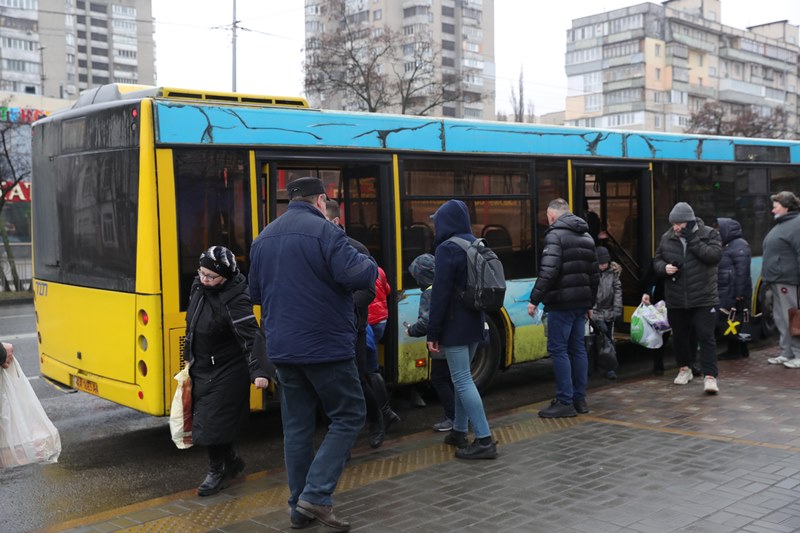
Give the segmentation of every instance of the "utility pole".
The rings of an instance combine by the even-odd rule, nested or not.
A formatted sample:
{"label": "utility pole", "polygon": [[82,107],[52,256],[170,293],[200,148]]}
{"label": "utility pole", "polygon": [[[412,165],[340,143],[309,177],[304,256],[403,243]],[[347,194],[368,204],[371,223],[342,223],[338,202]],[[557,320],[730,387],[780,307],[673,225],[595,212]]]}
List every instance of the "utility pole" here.
{"label": "utility pole", "polygon": [[233,10],[232,33],[232,91],[236,93],[237,87],[237,74],[236,76],[237,58],[236,44],[237,36],[237,24],[238,22],[236,16],[236,0],[233,0]]}

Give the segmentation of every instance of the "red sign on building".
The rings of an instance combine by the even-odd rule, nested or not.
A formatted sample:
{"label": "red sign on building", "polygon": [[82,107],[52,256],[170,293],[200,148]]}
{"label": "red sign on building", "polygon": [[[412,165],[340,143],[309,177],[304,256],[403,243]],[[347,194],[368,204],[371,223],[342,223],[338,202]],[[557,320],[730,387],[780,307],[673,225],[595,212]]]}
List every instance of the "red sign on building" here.
{"label": "red sign on building", "polygon": [[11,202],[30,202],[31,198],[30,194],[31,188],[31,183],[23,181],[16,184],[15,186],[11,187],[9,182],[0,182],[0,188],[6,201]]}

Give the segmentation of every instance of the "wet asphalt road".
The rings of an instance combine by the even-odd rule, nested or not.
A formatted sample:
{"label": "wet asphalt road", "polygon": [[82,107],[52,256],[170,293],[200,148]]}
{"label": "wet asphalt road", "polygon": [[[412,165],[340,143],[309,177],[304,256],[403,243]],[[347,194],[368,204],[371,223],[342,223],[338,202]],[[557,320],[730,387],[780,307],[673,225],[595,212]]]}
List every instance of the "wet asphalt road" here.
{"label": "wet asphalt road", "polygon": [[[0,305],[0,338],[14,342],[16,355],[47,413],[60,432],[62,452],[57,464],[31,465],[0,471],[0,514],[3,532],[13,533],[57,525],[63,522],[197,487],[204,476],[207,463],[205,449],[178,450],[171,441],[167,418],[155,418],[83,393],[60,389],[39,376],[34,310],[32,304]],[[549,360],[519,366],[499,375],[484,398],[487,414],[497,413],[552,397],[554,388]],[[282,468],[282,436],[277,405],[270,411],[252,414],[236,446],[247,463],[246,474]],[[426,430],[441,417],[442,411],[429,392],[423,391],[423,397],[430,402],[427,407],[416,407],[408,401],[406,391],[395,391],[392,402],[403,421],[393,427],[390,438]],[[651,362],[648,352],[626,352],[623,348],[620,352],[622,377],[649,373]],[[358,452],[368,453],[367,437],[363,433],[357,444]],[[609,385],[608,381],[595,376],[591,382],[593,386]]]}

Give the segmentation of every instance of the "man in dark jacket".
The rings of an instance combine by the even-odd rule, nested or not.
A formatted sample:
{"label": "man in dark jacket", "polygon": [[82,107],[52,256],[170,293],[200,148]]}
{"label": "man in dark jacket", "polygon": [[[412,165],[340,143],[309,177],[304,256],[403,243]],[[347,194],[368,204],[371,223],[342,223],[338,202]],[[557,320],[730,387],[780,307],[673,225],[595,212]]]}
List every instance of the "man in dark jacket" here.
{"label": "man in dark jacket", "polygon": [[[315,519],[336,531],[348,531],[351,525],[333,514],[332,496],[352,447],[365,421],[365,405],[355,361],[356,322],[354,315],[353,291],[374,287],[378,268],[370,258],[357,252],[349,243],[343,230],[325,219],[326,197],[324,185],[319,178],[307,177],[288,183],[287,190],[290,200],[287,212],[268,225],[254,241],[251,251],[250,287],[253,301],[262,304],[262,324],[266,331],[267,351],[271,360],[277,366],[281,392],[281,410],[284,435],[284,451],[289,488],[292,528],[303,528]],[[315,412],[318,404],[331,421],[326,436],[314,455]]]}
{"label": "man in dark jacket", "polygon": [[700,345],[701,370],[704,376],[704,391],[714,395],[718,390],[717,379],[718,375],[715,330],[719,302],[718,285],[718,267],[722,254],[722,245],[719,232],[697,219],[691,206],[684,202],[678,202],[668,216],[673,227],[663,234],[653,261],[654,270],[658,276],[667,278],[664,289],[669,321],[671,327],[676,360],[680,368],[675,384],[684,385],[693,380],[691,368],[692,338]]}
{"label": "man in dark jacket", "polygon": [[[742,322],[745,309],[749,313],[750,302],[752,295],[751,266],[751,250],[749,244],[743,237],[740,223],[734,219],[721,217],[716,220],[723,247],[723,251],[718,268],[718,284],[720,317],[718,321],[725,332],[727,328],[727,324],[730,313],[734,312],[733,320]],[[738,334],[727,335],[728,351],[718,357],[732,359],[740,356],[744,357],[748,356],[747,344],[739,339]]]}
{"label": "man in dark jacket", "polygon": [[547,314],[547,349],[552,360],[556,383],[556,397],[549,406],[538,413],[540,417],[548,418],[569,417],[589,412],[586,396],[586,387],[588,379],[588,361],[584,337],[586,320],[595,302],[600,278],[599,268],[594,241],[584,220],[570,212],[568,203],[560,198],[549,202],[547,216],[550,225],[544,236],[544,245],[538,277],[530,296],[528,311],[532,317],[539,303],[543,301]]}

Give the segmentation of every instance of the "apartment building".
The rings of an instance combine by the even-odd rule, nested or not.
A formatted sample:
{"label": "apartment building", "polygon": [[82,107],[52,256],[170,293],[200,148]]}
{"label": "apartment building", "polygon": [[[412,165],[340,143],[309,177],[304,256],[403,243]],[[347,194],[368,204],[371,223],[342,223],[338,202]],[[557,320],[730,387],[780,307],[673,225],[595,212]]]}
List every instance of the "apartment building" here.
{"label": "apartment building", "polygon": [[109,83],[123,83],[154,84],[155,70],[151,0],[0,0],[0,90],[58,98],[76,98],[81,90]]}
{"label": "apartment building", "polygon": [[[438,55],[433,75],[458,74],[462,80],[463,100],[443,103],[427,115],[495,120],[494,0],[343,0],[305,0],[306,64],[314,60],[315,42],[326,32],[340,31],[344,25],[340,13],[336,13],[332,6],[343,3],[344,11],[351,28],[358,24],[365,39],[369,39],[372,31],[387,28],[402,36],[402,54],[396,61],[404,64],[393,66],[401,72],[412,67],[415,56],[414,47],[429,44]],[[323,101],[317,94],[306,94],[311,106],[355,111],[359,106],[345,94],[338,94]],[[392,65],[382,64],[378,67],[385,72],[392,72]],[[395,107],[385,111],[401,112]]]}
{"label": "apartment building", "polygon": [[[684,131],[692,114],[709,101],[719,101],[729,116],[748,108],[766,117],[778,106],[785,108],[796,127],[798,108],[798,87],[799,27],[784,21],[771,22],[742,30],[720,24],[722,5],[721,0],[668,0],[660,4],[646,3],[573,20],[572,27],[567,33],[566,70],[569,88],[564,121],[567,125],[677,132]],[[753,5],[753,16],[758,17],[757,5]]]}

